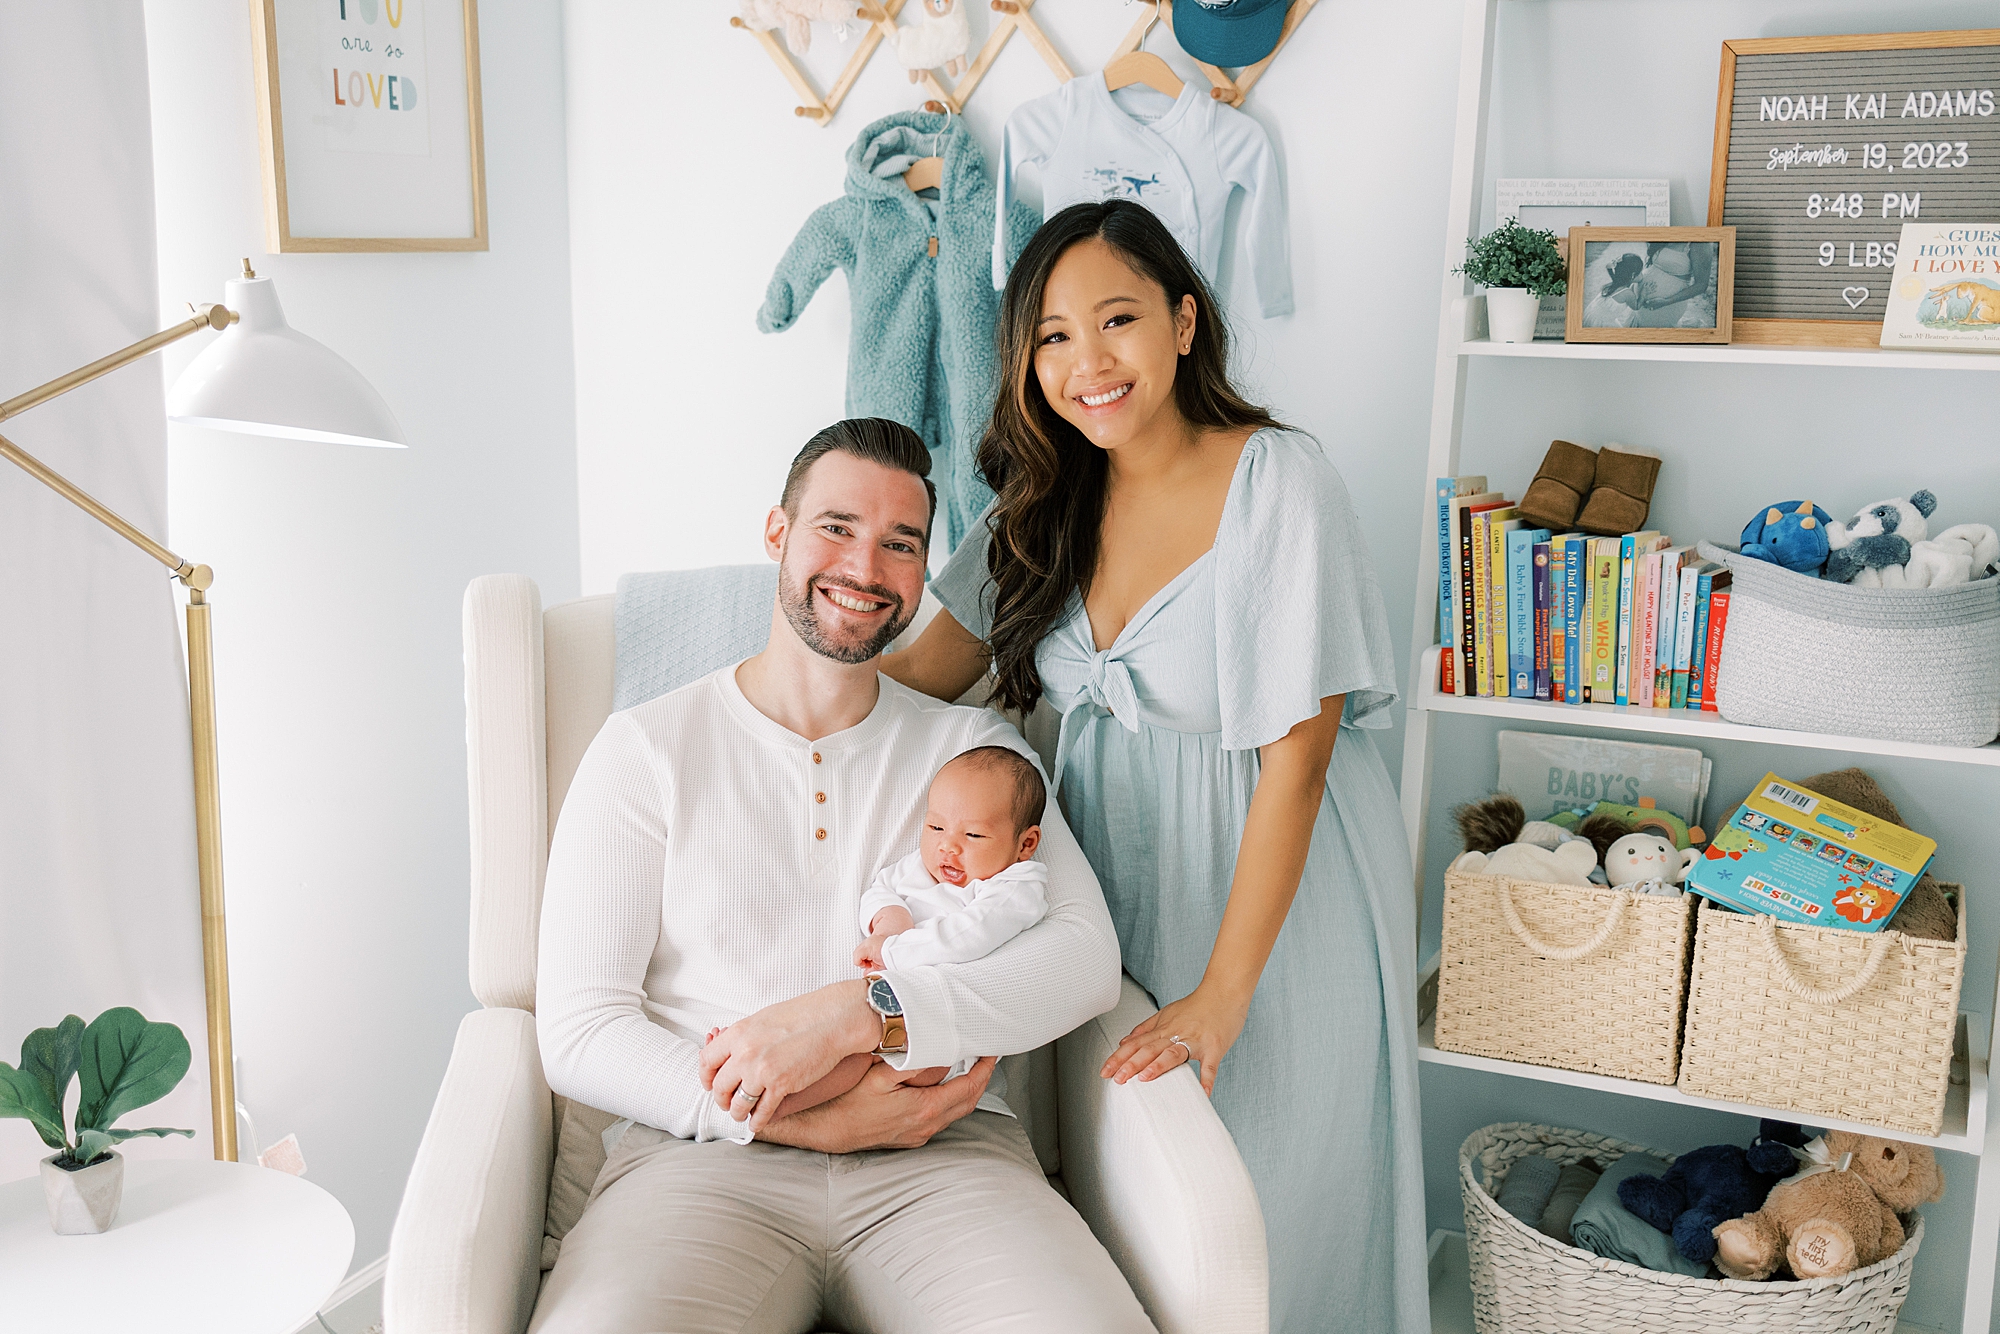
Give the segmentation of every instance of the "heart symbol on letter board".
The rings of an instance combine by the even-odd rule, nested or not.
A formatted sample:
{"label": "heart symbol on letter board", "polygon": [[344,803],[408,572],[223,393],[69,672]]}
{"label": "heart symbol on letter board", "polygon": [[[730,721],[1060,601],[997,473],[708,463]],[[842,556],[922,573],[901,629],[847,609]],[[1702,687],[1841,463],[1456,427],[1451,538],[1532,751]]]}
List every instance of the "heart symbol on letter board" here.
{"label": "heart symbol on letter board", "polygon": [[1845,302],[1852,308],[1857,308],[1869,298],[1869,289],[1861,286],[1851,286],[1843,289],[1842,295]]}

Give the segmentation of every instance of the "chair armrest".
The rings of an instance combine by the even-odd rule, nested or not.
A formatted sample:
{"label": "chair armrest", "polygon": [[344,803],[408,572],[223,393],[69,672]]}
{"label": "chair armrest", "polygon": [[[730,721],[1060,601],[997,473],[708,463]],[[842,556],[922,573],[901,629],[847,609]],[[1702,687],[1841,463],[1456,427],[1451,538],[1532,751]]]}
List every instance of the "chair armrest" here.
{"label": "chair armrest", "polygon": [[385,1328],[391,1334],[518,1334],[526,1328],[538,1292],[541,1251],[553,1153],[552,1099],[541,1065],[533,1016],[522,1010],[495,1008],[471,1012],[462,1020],[445,1075],[412,1169],[392,1233],[383,1297]]}
{"label": "chair armrest", "polygon": [[1152,1082],[1115,1085],[1097,1073],[1117,1042],[1156,1008],[1143,990],[1127,975],[1117,1007],[1065,1036],[1058,1043],[1061,1173],[1072,1202],[1115,1260],[1162,1334],[1264,1334],[1268,1329],[1268,1274],[1264,1225],[1254,1187],[1231,1138],[1190,1070],[1181,1067]]}

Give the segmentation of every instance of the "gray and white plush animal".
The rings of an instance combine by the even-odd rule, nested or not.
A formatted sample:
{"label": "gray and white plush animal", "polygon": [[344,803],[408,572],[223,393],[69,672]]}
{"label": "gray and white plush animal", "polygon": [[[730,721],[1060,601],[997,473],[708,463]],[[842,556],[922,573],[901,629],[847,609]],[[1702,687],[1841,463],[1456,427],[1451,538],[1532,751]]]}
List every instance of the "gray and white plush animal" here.
{"label": "gray and white plush animal", "polygon": [[909,82],[917,82],[923,70],[941,67],[954,79],[963,74],[967,66],[965,57],[970,43],[969,21],[959,0],[917,0],[917,23],[901,27],[897,30],[896,55],[908,72]]}
{"label": "gray and white plush animal", "polygon": [[1905,566],[1910,562],[1912,546],[1928,537],[1927,520],[1937,507],[1935,495],[1922,489],[1907,498],[1892,498],[1863,507],[1850,522],[1833,521],[1826,526],[1830,550],[1824,575],[1828,580],[1872,587],[1909,587]]}

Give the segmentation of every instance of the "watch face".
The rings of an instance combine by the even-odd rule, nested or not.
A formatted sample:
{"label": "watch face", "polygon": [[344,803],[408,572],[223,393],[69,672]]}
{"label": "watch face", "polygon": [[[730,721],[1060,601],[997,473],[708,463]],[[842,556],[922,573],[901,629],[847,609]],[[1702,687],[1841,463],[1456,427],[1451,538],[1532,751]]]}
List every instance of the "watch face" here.
{"label": "watch face", "polygon": [[868,993],[869,1003],[877,1012],[886,1016],[900,1016],[903,1012],[899,1001],[886,978],[877,977],[871,982]]}

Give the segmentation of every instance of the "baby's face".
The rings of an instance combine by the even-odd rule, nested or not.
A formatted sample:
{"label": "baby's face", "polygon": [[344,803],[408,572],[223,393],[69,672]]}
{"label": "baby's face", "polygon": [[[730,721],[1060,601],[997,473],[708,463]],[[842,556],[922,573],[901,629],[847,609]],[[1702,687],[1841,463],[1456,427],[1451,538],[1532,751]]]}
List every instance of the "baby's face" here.
{"label": "baby's face", "polygon": [[934,881],[961,886],[972,880],[988,879],[1031,852],[1039,828],[1016,832],[1012,778],[968,764],[950,764],[936,776],[930,789],[920,847],[924,866]]}

